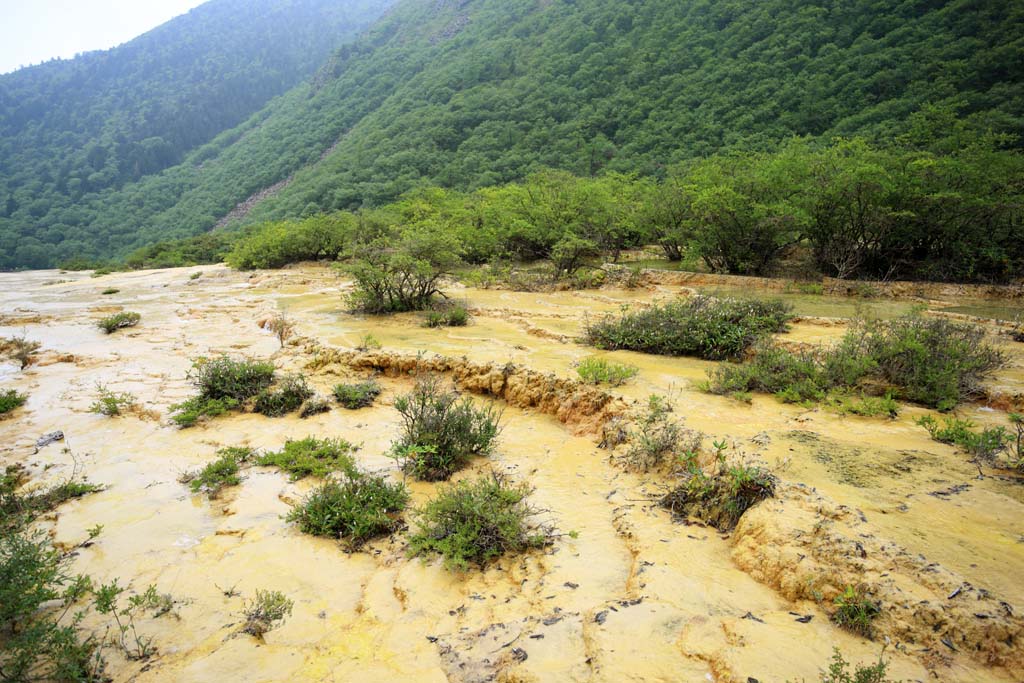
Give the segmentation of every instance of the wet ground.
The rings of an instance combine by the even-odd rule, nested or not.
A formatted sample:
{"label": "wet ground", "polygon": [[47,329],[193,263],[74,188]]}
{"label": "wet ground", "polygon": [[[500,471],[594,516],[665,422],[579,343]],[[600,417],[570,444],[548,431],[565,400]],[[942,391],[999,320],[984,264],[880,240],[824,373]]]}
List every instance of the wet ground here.
{"label": "wet ground", "polygon": [[[380,318],[350,315],[342,298],[349,285],[326,267],[244,274],[213,266],[90,277],[53,271],[0,275],[0,336],[23,334],[44,344],[38,363],[22,373],[12,364],[0,364],[0,387],[29,392],[29,403],[0,424],[1,463],[25,463],[40,486],[81,472],[107,490],[64,505],[49,523],[58,542],[71,547],[101,523],[103,535],[75,558],[75,568],[105,581],[116,576],[140,589],[151,583],[179,600],[174,614],[144,622],[160,653],[145,663],[110,658],[114,680],[165,681],[749,681],[816,680],[835,646],[856,662],[877,658],[886,635],[893,679],[959,681],[1020,681],[1024,644],[1017,636],[1019,623],[992,610],[1024,611],[1024,486],[1009,475],[979,470],[954,448],[933,442],[912,420],[929,411],[906,405],[897,419],[845,417],[757,396],[750,406],[696,389],[714,363],[621,352],[606,355],[639,367],[639,377],[611,392],[631,406],[653,393],[666,393],[685,424],[773,466],[782,480],[779,499],[758,507],[731,536],[674,521],[651,500],[669,484],[662,476],[629,474],[611,463],[592,432],[571,428],[543,410],[506,405],[499,448],[465,475],[493,467],[535,487],[533,501],[564,534],[545,552],[502,561],[485,571],[456,574],[405,556],[401,533],[350,555],[336,542],[304,536],[281,518],[312,486],[260,467],[216,501],[190,494],[177,478],[211,460],[218,447],[240,445],[278,449],[287,438],[338,436],[362,445],[356,456],[363,467],[401,477],[387,453],[399,426],[392,400],[411,386],[409,377],[383,377],[384,395],[374,408],[332,412],[307,419],[233,415],[184,431],[167,424],[167,408],[192,393],[185,376],[194,357],[223,353],[273,358],[280,369],[305,371],[321,394],[342,378],[367,372],[335,363],[312,371],[303,345],[284,348],[257,323],[282,310],[295,322],[297,336],[349,350],[370,334],[394,357],[437,354],[573,377],[572,363],[595,352],[574,341],[587,319],[691,291],[675,286],[548,293],[450,288],[475,314],[467,328],[425,329],[416,314]],[[825,344],[843,334],[842,317],[901,315],[922,302],[769,293],[792,302],[802,319],[781,339]],[[890,611],[875,642],[851,634],[829,623],[828,583],[876,582]],[[296,602],[293,616],[261,642],[236,635],[244,600],[258,589],[281,590]],[[992,340],[1011,353],[1011,364],[990,383],[993,393],[1024,393],[1024,349],[991,326]],[[144,412],[112,419],[87,412],[99,385],[138,396]],[[951,301],[926,302],[930,309],[1009,319],[1015,308],[1005,302]],[[94,321],[122,307],[143,314],[140,326],[107,337]],[[986,425],[1006,422],[1004,412],[972,404],[959,413]],[[67,440],[33,452],[36,438],[59,428]],[[437,485],[412,484],[415,504],[429,499]],[[946,647],[930,633],[957,634]],[[851,562],[847,541],[865,553]]]}

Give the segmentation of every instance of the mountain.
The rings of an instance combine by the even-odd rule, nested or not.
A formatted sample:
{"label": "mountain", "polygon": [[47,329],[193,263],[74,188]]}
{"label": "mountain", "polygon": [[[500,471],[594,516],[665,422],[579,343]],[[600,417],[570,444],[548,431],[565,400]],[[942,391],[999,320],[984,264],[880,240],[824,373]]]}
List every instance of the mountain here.
{"label": "mountain", "polygon": [[[98,195],[116,190],[180,163],[191,151],[241,123],[313,73],[334,50],[381,15],[390,0],[213,0],[123,45],[110,50],[87,53],[70,60],[55,60],[0,77],[0,253],[0,267],[41,266],[72,254],[107,252],[108,239],[92,230],[92,214],[82,208]],[[119,232],[131,231],[133,226],[120,224]]]}
{"label": "mountain", "polygon": [[513,180],[546,166],[590,176],[607,170],[656,175],[675,162],[728,150],[771,150],[793,135],[821,139],[857,135],[887,143],[908,132],[910,115],[930,104],[956,111],[971,129],[1009,133],[1008,144],[1019,145],[1024,119],[1024,4],[989,0],[401,0],[357,40],[340,47],[306,80],[233,129],[227,130],[158,173],[82,192],[58,210],[36,205],[31,193],[59,179],[26,171],[0,222],[1,267],[47,265],[73,254],[107,258],[159,240],[198,234],[219,227],[383,203],[426,183],[468,190]]}

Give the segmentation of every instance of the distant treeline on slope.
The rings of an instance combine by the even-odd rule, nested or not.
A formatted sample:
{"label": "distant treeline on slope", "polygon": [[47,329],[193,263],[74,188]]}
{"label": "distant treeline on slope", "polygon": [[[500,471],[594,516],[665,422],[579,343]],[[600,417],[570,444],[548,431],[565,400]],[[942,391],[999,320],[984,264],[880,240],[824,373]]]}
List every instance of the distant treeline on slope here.
{"label": "distant treeline on slope", "polygon": [[613,172],[660,178],[678,163],[723,152],[771,152],[794,136],[809,136],[826,143],[836,136],[860,136],[883,145],[910,131],[910,116],[932,104],[959,114],[966,137],[1006,132],[999,145],[1019,148],[1024,126],[1024,5],[1000,0],[905,1],[787,0],[553,0],[401,0],[360,39],[336,51],[311,80],[270,103],[267,108],[188,155],[182,163],[120,187],[86,191],[67,204],[47,192],[54,179],[30,179],[9,195],[6,212],[0,190],[0,268],[52,265],[74,255],[111,258],[159,240],[205,233],[246,199],[278,183],[283,185],[235,218],[242,225],[387,204],[414,188],[437,186],[466,192],[517,180],[548,167],[587,177]]}
{"label": "distant treeline on slope", "polygon": [[823,148],[797,138],[773,153],[730,153],[672,166],[662,180],[612,173],[583,178],[561,171],[541,171],[520,182],[465,193],[436,187],[413,190],[398,201],[378,209],[335,213],[255,225],[239,233],[218,233],[142,249],[129,258],[129,265],[140,267],[183,265],[191,258],[225,259],[236,268],[271,268],[309,259],[398,258],[425,253],[476,263],[549,259],[559,274],[570,276],[585,263],[640,245],[660,245],[669,260],[700,260],[713,272],[770,276],[787,256],[797,251],[810,255],[819,273],[840,277],[888,277],[952,281],[1010,282],[1024,274],[1024,154],[995,148],[997,140],[981,138],[950,150],[948,137],[921,145],[930,128],[956,129],[959,125],[935,112],[913,118],[916,125],[901,147],[875,148],[862,139],[841,140]]}

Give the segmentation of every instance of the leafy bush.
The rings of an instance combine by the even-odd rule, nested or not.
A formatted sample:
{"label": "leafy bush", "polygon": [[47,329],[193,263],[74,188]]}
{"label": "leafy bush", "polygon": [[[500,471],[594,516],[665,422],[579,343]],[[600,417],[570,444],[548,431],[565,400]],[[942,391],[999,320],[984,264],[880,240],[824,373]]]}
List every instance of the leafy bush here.
{"label": "leafy bush", "polygon": [[135,396],[130,393],[119,393],[111,391],[102,385],[97,385],[97,389],[99,396],[95,402],[90,406],[89,411],[95,413],[104,415],[110,417],[117,416],[131,409],[137,405],[137,400]]}
{"label": "leafy bush", "polygon": [[333,472],[340,472],[350,477],[359,476],[351,452],[355,449],[350,443],[342,439],[326,439],[320,440],[313,437],[308,437],[301,440],[287,440],[281,451],[264,453],[256,458],[256,464],[263,466],[275,466],[289,473],[293,482],[309,476],[323,478]]}
{"label": "leafy bush", "polygon": [[272,417],[278,417],[299,409],[305,400],[314,395],[313,390],[309,387],[304,376],[300,375],[284,375],[279,379],[274,387],[262,390],[255,396],[254,407],[255,412]]}
{"label": "leafy bush", "polygon": [[294,602],[278,591],[257,590],[254,599],[246,604],[243,613],[245,617],[245,622],[241,631],[262,640],[266,633],[280,626],[286,617],[291,615]]}
{"label": "leafy bush", "polygon": [[294,220],[263,224],[237,240],[225,257],[226,262],[233,268],[241,270],[264,268],[279,268],[291,263],[324,259],[335,260],[344,248],[355,223],[355,217],[350,214],[334,214],[329,216],[315,216],[299,221]]}
{"label": "leafy bush", "polygon": [[452,306],[444,309],[429,311],[424,320],[424,326],[429,328],[448,327],[457,327],[466,326],[469,321],[469,314],[466,308],[462,306]]}
{"label": "leafy bush", "polygon": [[193,493],[204,492],[211,498],[217,497],[224,487],[237,485],[241,482],[240,473],[242,465],[251,461],[257,457],[257,453],[251,448],[239,447],[221,448],[217,453],[220,457],[208,464],[198,472],[186,474],[180,481],[188,484]]}
{"label": "leafy bush", "polygon": [[97,322],[97,326],[107,334],[110,334],[120,329],[132,327],[136,326],[141,320],[141,314],[134,312],[129,312],[125,311],[104,318]]}
{"label": "leafy bush", "polygon": [[402,416],[402,435],[394,447],[394,452],[403,469],[418,479],[429,481],[444,480],[466,465],[473,456],[484,455],[489,452],[499,432],[500,413],[492,406],[477,409],[469,398],[460,400],[456,391],[444,391],[437,377],[427,377],[418,380],[412,392],[397,399],[394,406]]}
{"label": "leafy bush", "polygon": [[381,388],[376,381],[370,380],[353,384],[340,384],[335,386],[333,390],[334,395],[338,402],[344,407],[351,410],[367,407],[373,404],[376,398],[381,392]]}
{"label": "leafy bush", "polygon": [[330,480],[318,487],[289,512],[288,521],[297,523],[301,531],[308,534],[343,539],[353,548],[357,548],[373,538],[391,533],[402,525],[399,515],[404,509],[409,497],[404,484],[389,482],[383,477],[360,474],[346,477],[341,482]]}
{"label": "leafy bush", "polygon": [[577,373],[584,382],[595,384],[607,383],[613,386],[620,386],[640,372],[636,367],[620,364],[597,357],[590,357],[582,360],[576,365]]}
{"label": "leafy bush", "polygon": [[28,396],[12,389],[0,393],[0,415],[6,414],[23,405],[27,402]]}
{"label": "leafy bush", "polygon": [[842,594],[835,598],[834,602],[836,609],[832,616],[833,621],[841,627],[870,639],[873,635],[873,620],[882,613],[880,605],[868,598],[862,586],[847,586]]}
{"label": "leafy bush", "polygon": [[985,428],[978,432],[974,431],[975,423],[953,417],[946,418],[941,426],[932,416],[924,416],[916,420],[917,424],[926,428],[933,439],[940,442],[958,446],[969,454],[980,464],[997,465],[1000,456],[1008,451],[1010,444],[1017,442],[1016,452],[1010,454],[1011,467],[1020,467],[1021,457],[1021,440],[1024,435],[1021,423],[1015,419],[1020,417],[1011,413],[1011,423],[1016,427],[1016,434],[1012,434],[1003,426]]}
{"label": "leafy bush", "polygon": [[464,480],[444,488],[416,514],[417,530],[409,536],[411,555],[442,554],[446,568],[465,570],[472,564],[483,566],[507,553],[524,551],[545,546],[550,542],[550,535],[546,530],[531,525],[528,520],[538,513],[525,502],[532,491],[526,484],[513,485],[495,473],[475,480]]}
{"label": "leafy bush", "polygon": [[440,281],[446,275],[450,274],[459,261],[457,240],[447,232],[428,230],[412,230],[396,238],[381,237],[359,246],[353,253],[353,259],[348,268],[355,280],[356,288],[349,301],[355,309],[374,314],[427,310],[432,304],[435,296],[440,294]]}
{"label": "leafy bush", "polygon": [[188,376],[189,380],[199,391],[200,397],[213,400],[230,399],[242,402],[256,395],[264,389],[270,386],[274,378],[275,369],[272,363],[247,359],[235,360],[223,355],[216,358],[200,358],[194,361]]}
{"label": "leafy bush", "polygon": [[722,531],[728,531],[734,528],[743,514],[757,503],[775,495],[776,477],[764,468],[746,463],[727,464],[724,457],[724,444],[716,443],[717,450],[715,468],[709,474],[698,464],[696,454],[689,454],[686,459],[686,469],[683,483],[661,498],[660,505],[680,517],[694,517]]}
{"label": "leafy bush", "polygon": [[231,398],[217,399],[210,399],[199,397],[194,397],[181,403],[170,406],[171,413],[170,419],[181,428],[187,428],[193,426],[203,419],[214,418],[236,409],[241,405],[239,401]]}
{"label": "leafy bush", "polygon": [[721,299],[697,295],[686,300],[657,305],[638,312],[624,312],[617,319],[611,316],[587,326],[584,338],[587,343],[598,348],[612,350],[623,349],[672,356],[693,356],[713,360],[739,357],[758,340],[772,333],[785,330],[791,317],[790,306],[780,302]]}

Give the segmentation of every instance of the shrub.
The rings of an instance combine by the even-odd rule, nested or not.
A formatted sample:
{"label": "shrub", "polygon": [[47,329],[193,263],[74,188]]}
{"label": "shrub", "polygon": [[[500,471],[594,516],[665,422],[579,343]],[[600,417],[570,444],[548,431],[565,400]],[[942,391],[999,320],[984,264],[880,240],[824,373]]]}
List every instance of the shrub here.
{"label": "shrub", "polygon": [[1015,419],[1021,417],[1011,413],[1010,419],[1015,428],[1016,434],[1012,434],[1003,426],[982,429],[979,433],[974,431],[975,423],[953,417],[945,418],[941,426],[932,416],[923,416],[915,422],[926,429],[934,440],[944,443],[958,446],[972,456],[979,464],[996,465],[1000,455],[1006,453],[1010,444],[1016,442],[1016,453],[1010,453],[1011,467],[1019,467],[1021,460],[1021,440],[1024,435],[1021,423]]}
{"label": "shrub", "polygon": [[418,479],[432,481],[447,479],[456,471],[464,467],[473,456],[484,455],[489,452],[499,432],[500,413],[491,406],[477,409],[468,397],[460,401],[457,392],[443,390],[437,377],[427,377],[418,380],[412,392],[397,399],[394,406],[402,416],[402,436],[395,445],[394,452],[403,469]]}
{"label": "shrub", "polygon": [[353,384],[340,384],[335,386],[333,390],[334,395],[338,402],[344,407],[351,410],[367,407],[373,404],[376,398],[381,392],[381,388],[376,381],[370,380]]}
{"label": "shrub", "polygon": [[420,230],[410,231],[395,239],[381,237],[358,247],[353,254],[353,259],[348,269],[355,280],[355,290],[349,299],[354,309],[374,314],[425,310],[431,307],[436,295],[441,293],[440,282],[459,262],[457,240],[445,231]]}
{"label": "shrub", "polygon": [[[630,432],[628,438],[630,445],[624,456],[624,461],[630,469],[645,472],[658,468],[678,455],[685,453],[695,453],[699,451],[703,437],[700,433],[690,433],[674,420],[670,419],[671,408],[663,397],[655,395],[650,396],[647,410],[639,421],[637,429]],[[684,436],[688,440],[683,443]]]}
{"label": "shrub", "polygon": [[617,319],[609,315],[599,322],[587,326],[584,337],[586,343],[601,349],[613,350],[622,349],[672,356],[693,356],[713,360],[739,357],[758,340],[772,333],[785,330],[791,315],[789,306],[780,302],[727,299],[718,299],[697,295],[685,301],[677,301],[651,307],[643,311],[622,313]]}
{"label": "shrub", "polygon": [[262,390],[256,396],[254,403],[255,412],[272,417],[278,417],[299,409],[305,400],[313,396],[314,392],[309,387],[304,376],[300,375],[285,375],[279,379],[275,387]]}
{"label": "shrub", "polygon": [[832,616],[833,621],[841,627],[870,639],[873,635],[873,621],[881,612],[881,607],[867,597],[864,587],[860,586],[847,586],[842,594],[836,597],[834,601],[836,609]]}
{"label": "shrub", "polygon": [[122,413],[130,410],[137,405],[137,398],[130,393],[119,393],[113,392],[102,385],[97,384],[97,389],[99,396],[95,402],[90,406],[89,411],[95,413],[104,415],[110,417],[121,415]]}
{"label": "shrub", "polygon": [[116,294],[120,292],[120,290],[116,288],[106,288],[108,289],[104,289],[101,293],[103,295],[111,295]]}
{"label": "shrub", "polygon": [[613,386],[620,386],[640,372],[636,367],[615,363],[599,357],[590,357],[582,360],[578,363],[576,369],[581,379],[585,382],[594,384],[607,383]]}
{"label": "shrub", "polygon": [[267,328],[273,333],[278,340],[281,348],[283,348],[287,340],[292,336],[294,329],[294,324],[281,313],[271,319],[267,324]]}
{"label": "shrub", "polygon": [[257,590],[254,600],[246,604],[243,611],[246,621],[242,628],[243,632],[262,640],[265,634],[281,625],[286,617],[291,615],[294,603],[282,593],[278,591]]}
{"label": "shrub", "polygon": [[41,342],[29,340],[24,336],[18,336],[10,338],[0,339],[0,355],[16,360],[19,364],[22,371],[33,362],[35,353],[41,348]]}
{"label": "shrub", "polygon": [[272,363],[247,359],[235,360],[223,355],[216,358],[200,358],[194,361],[188,376],[189,380],[198,389],[200,398],[217,400],[230,399],[240,403],[256,395],[264,389],[270,386],[274,379],[275,369]]}
{"label": "shrub", "polygon": [[469,314],[466,308],[461,306],[453,306],[445,309],[429,311],[424,320],[424,326],[429,328],[448,327],[457,327],[466,326],[469,321]]}
{"label": "shrub", "polygon": [[120,329],[132,327],[136,326],[141,320],[141,315],[135,312],[122,312],[106,317],[97,322],[97,326],[107,334],[110,334]]}
{"label": "shrub", "polygon": [[331,406],[327,399],[319,396],[313,396],[304,403],[300,411],[300,418],[305,418],[331,411]]}
{"label": "shrub", "polygon": [[372,350],[378,350],[382,348],[381,342],[371,333],[367,333],[362,337],[356,347],[356,351],[365,352]]}
{"label": "shrub", "polygon": [[241,405],[239,401],[231,398],[217,399],[210,399],[199,397],[195,397],[181,403],[170,406],[171,414],[170,419],[181,428],[187,428],[193,426],[203,419],[217,417],[237,408]]}
{"label": "shrub", "polygon": [[507,553],[524,551],[545,546],[551,541],[548,530],[530,525],[529,520],[538,513],[525,502],[532,491],[526,484],[513,485],[495,473],[472,481],[465,480],[443,488],[435,498],[427,503],[416,515],[417,529],[410,537],[410,553],[415,556],[436,553],[442,555],[446,568],[465,570],[472,564],[483,566]]}
{"label": "shrub", "polygon": [[237,485],[241,482],[240,473],[242,465],[256,458],[257,454],[253,449],[241,447],[228,447],[218,451],[219,458],[208,464],[197,473],[186,474],[181,481],[188,484],[193,493],[204,492],[211,498],[217,497],[224,487]]}
{"label": "shrub", "polygon": [[281,451],[267,453],[256,458],[257,464],[263,466],[275,466],[289,473],[294,481],[310,476],[322,478],[333,472],[339,471],[350,477],[358,476],[354,460],[350,453],[355,449],[350,443],[342,439],[328,439],[320,440],[313,437],[308,437],[301,440],[287,440]]}
{"label": "shrub", "polygon": [[51,511],[66,501],[103,490],[101,486],[71,479],[65,481],[50,488],[28,494],[22,494],[18,490],[23,482],[23,471],[17,467],[7,467],[0,479],[0,532],[6,532],[36,518],[40,514]]}
{"label": "shrub", "polygon": [[6,414],[23,405],[27,402],[28,396],[12,389],[0,393],[0,415]]}
{"label": "shrub", "polygon": [[890,392],[883,396],[870,396],[862,394],[857,398],[839,395],[833,395],[829,397],[829,406],[840,414],[851,414],[868,417],[886,416],[892,418],[898,417],[900,408],[899,403],[895,400]]}
{"label": "shrub", "polygon": [[302,532],[312,535],[344,539],[352,548],[357,548],[373,538],[391,533],[401,526],[400,514],[408,502],[408,493],[404,485],[389,482],[383,477],[361,474],[354,477],[347,477],[341,482],[331,480],[324,483],[290,511],[287,521],[296,522]]}
{"label": "shrub", "polygon": [[716,443],[717,452],[715,470],[710,474],[698,465],[696,454],[687,456],[687,466],[683,483],[661,498],[660,505],[679,517],[694,517],[722,531],[728,531],[734,528],[744,513],[760,501],[775,496],[776,477],[764,468],[746,463],[728,465],[723,456],[724,444]]}
{"label": "shrub", "polygon": [[852,674],[849,669],[850,665],[844,658],[839,648],[834,648],[831,662],[827,671],[822,671],[820,683],[896,683],[887,678],[888,663],[880,656],[878,662],[872,665],[857,665]]}
{"label": "shrub", "polygon": [[356,221],[355,216],[350,214],[335,214],[327,216],[314,216],[300,221],[292,220],[260,225],[236,241],[224,259],[232,268],[243,270],[262,268],[279,268],[292,263],[325,259],[335,260],[344,247]]}

